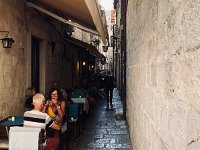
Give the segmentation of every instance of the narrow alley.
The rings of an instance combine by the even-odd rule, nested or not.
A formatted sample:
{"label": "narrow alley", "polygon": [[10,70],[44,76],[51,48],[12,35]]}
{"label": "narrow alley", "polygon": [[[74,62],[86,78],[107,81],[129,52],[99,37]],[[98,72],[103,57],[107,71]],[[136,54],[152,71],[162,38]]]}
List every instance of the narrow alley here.
{"label": "narrow alley", "polygon": [[200,150],[200,13],[200,0],[0,0],[0,137],[0,149],[18,150],[36,150],[40,149],[49,150],[155,150]]}
{"label": "narrow alley", "polygon": [[74,139],[70,139],[69,145],[69,149],[72,150],[95,150],[99,149],[104,150],[111,150],[115,149],[126,150],[130,150],[131,148],[128,130],[127,127],[127,122],[124,120],[116,120],[115,118],[122,113],[122,106],[119,95],[117,90],[115,88],[113,95],[113,99],[114,103],[113,103],[116,109],[107,111],[106,110],[106,100],[98,100],[96,105],[92,112],[89,115],[85,120],[85,124],[84,129],[76,141]]}

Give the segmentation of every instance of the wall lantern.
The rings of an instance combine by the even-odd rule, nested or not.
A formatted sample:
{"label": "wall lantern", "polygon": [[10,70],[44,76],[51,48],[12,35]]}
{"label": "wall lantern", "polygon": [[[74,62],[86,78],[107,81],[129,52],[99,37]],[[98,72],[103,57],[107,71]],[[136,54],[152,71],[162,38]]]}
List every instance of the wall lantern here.
{"label": "wall lantern", "polygon": [[92,41],[92,43],[95,45],[93,46],[98,46],[100,44],[100,40],[96,38],[95,37]]}
{"label": "wall lantern", "polygon": [[65,27],[64,33],[65,32],[68,36],[72,36],[72,33],[75,32],[74,26],[67,24]]}
{"label": "wall lantern", "polygon": [[85,60],[84,62],[83,60],[83,66],[87,65],[86,64]]}
{"label": "wall lantern", "polygon": [[2,39],[3,48],[11,48],[12,47],[12,43],[16,42],[11,38],[8,38],[8,37],[9,32],[7,31],[0,31],[1,32],[5,33],[6,34],[4,38],[0,39],[1,41]]}
{"label": "wall lantern", "polygon": [[5,38],[1,39],[3,44],[3,48],[11,48],[12,47],[12,43],[14,43],[14,40],[11,38]]}

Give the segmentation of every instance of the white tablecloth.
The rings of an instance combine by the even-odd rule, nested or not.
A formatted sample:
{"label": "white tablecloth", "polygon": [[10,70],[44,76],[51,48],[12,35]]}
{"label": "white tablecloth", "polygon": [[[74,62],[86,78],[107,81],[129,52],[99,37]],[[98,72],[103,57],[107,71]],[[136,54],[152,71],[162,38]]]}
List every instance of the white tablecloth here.
{"label": "white tablecloth", "polygon": [[39,134],[41,130],[40,128],[23,127],[11,127],[9,133],[9,150],[38,150]]}

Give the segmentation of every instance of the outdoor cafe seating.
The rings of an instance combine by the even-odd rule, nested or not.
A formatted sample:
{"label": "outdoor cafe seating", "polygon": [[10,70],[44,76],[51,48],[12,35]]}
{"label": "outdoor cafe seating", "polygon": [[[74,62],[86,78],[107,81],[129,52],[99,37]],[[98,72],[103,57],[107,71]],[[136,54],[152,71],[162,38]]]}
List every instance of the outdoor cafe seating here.
{"label": "outdoor cafe seating", "polygon": [[23,124],[23,116],[18,116],[12,117],[14,116],[10,116],[4,119],[0,120],[0,149],[8,149],[9,147],[9,133],[10,127],[15,126],[22,126]]}
{"label": "outdoor cafe seating", "polygon": [[20,127],[14,126],[16,127],[10,127],[9,136],[9,150],[17,150],[15,149],[24,150],[35,150],[39,149],[39,150],[43,148],[43,143],[40,143],[39,137],[41,130],[40,128],[28,127]]}
{"label": "outdoor cafe seating", "polygon": [[77,137],[80,133],[80,126],[79,119],[80,121],[79,114],[79,104],[77,103],[71,103],[73,104],[69,104],[67,107],[67,116],[68,124],[68,128],[73,128],[74,130],[75,136],[75,140],[77,140]]}
{"label": "outdoor cafe seating", "polygon": [[[0,119],[0,149],[10,149],[14,145],[19,147],[22,146],[20,149],[23,147],[27,149],[26,145],[21,144],[19,144],[24,142],[24,138],[20,137],[22,132],[23,133],[24,137],[29,137],[25,134],[32,135],[37,135],[36,141],[39,141],[35,144],[33,145],[37,145],[38,149],[42,149],[44,142],[45,144],[46,137],[44,133],[44,130],[36,130],[24,127],[23,126],[24,117],[22,116],[9,116],[9,117],[2,119]],[[72,104],[68,104],[67,107],[66,111],[67,121],[63,127],[61,128],[60,145],[62,145],[62,141],[68,144],[68,131],[65,131],[72,128],[74,129],[75,140],[77,140],[77,138],[80,134],[82,129],[83,129],[84,123],[85,114],[88,114],[89,110],[89,103],[86,97],[82,92],[80,95],[80,91],[76,91],[75,93],[72,93],[72,98],[70,99],[74,102]],[[35,140],[31,140],[31,142],[35,142]],[[16,136],[18,137],[20,138],[16,138]],[[18,140],[13,140],[16,139]],[[33,144],[28,144],[31,145]]]}
{"label": "outdoor cafe seating", "polygon": [[87,97],[88,96],[84,93],[85,92],[80,89],[75,89],[77,90],[74,90],[72,94],[71,99],[74,103],[78,103],[83,104],[83,107],[85,108],[83,108],[85,113],[88,114],[89,112],[89,103]]}
{"label": "outdoor cafe seating", "polygon": [[[10,116],[6,118],[1,120],[0,123],[0,149],[7,149],[12,150],[16,149],[25,150],[29,149],[30,150],[38,150],[42,149],[46,140],[45,132],[43,129],[27,127],[23,127],[24,116]],[[31,146],[29,145],[35,145],[33,146],[29,147]]]}

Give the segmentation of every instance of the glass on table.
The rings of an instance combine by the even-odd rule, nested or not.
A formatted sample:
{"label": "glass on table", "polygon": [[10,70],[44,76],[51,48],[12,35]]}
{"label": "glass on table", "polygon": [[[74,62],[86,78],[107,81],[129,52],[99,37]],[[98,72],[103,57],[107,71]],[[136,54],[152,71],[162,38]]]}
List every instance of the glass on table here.
{"label": "glass on table", "polygon": [[8,121],[15,121],[15,117],[13,116],[12,116],[8,118]]}

